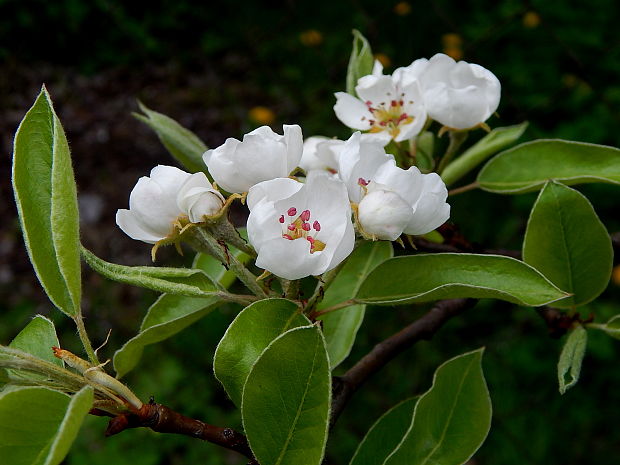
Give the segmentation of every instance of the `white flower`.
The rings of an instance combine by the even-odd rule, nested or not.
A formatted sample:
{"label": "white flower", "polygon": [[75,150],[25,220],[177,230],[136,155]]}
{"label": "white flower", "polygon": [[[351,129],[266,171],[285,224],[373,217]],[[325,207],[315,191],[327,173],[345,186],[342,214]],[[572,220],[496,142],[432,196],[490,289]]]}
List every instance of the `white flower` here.
{"label": "white flower", "polygon": [[257,266],[285,279],[297,279],[312,275],[319,275],[335,267],[345,259],[353,250],[355,235],[351,219],[351,211],[346,189],[342,182],[320,171],[313,171],[307,176],[305,185],[290,178],[279,178],[257,184],[250,189],[247,200],[250,211],[247,226],[249,240],[259,254],[256,260]]}
{"label": "white flower", "polygon": [[487,120],[496,110],[499,104],[501,91],[501,84],[495,75],[486,69],[476,64],[471,64],[464,61],[455,62],[451,57],[441,53],[433,56],[430,60],[420,59],[413,62],[410,66],[396,70],[394,74],[406,79],[419,81],[422,90],[423,98],[429,117],[450,128],[457,129],[466,129],[474,127]]}
{"label": "white flower", "polygon": [[278,135],[267,126],[260,127],[245,135],[242,141],[232,138],[227,139],[224,144],[217,148],[206,151],[202,157],[215,182],[225,190],[232,193],[240,193],[247,192],[254,184],[279,177],[286,177],[297,167],[302,155],[303,140],[301,129],[298,125],[283,125],[284,135]]}
{"label": "white flower", "polygon": [[220,210],[224,202],[223,196],[216,190],[212,186],[205,174],[201,172],[193,174],[187,173],[175,167],[160,165],[151,170],[150,177],[141,177],[131,192],[129,202],[129,209],[118,209],[116,216],[116,224],[131,238],[153,244],[165,238],[174,233],[179,217],[193,223],[201,222],[204,216],[212,216]]}
{"label": "white flower", "polygon": [[375,66],[373,74],[361,77],[355,89],[359,99],[347,93],[339,92],[335,94],[337,99],[334,109],[337,117],[346,125],[354,129],[367,131],[385,146],[392,139],[398,142],[410,139],[415,136],[422,130],[427,118],[426,111],[423,103],[420,85],[417,79],[397,74],[390,76],[382,75],[379,67]]}
{"label": "white flower", "polygon": [[313,136],[305,140],[303,144],[303,154],[299,166],[307,172],[314,170],[325,170],[334,173],[337,171],[337,158],[344,141],[329,138],[321,136]]}
{"label": "white flower", "polygon": [[449,219],[450,207],[446,202],[447,188],[437,173],[423,174],[415,167],[404,170],[396,166],[395,160],[380,147],[369,150],[369,146],[364,147],[359,142],[359,133],[355,133],[347,142],[339,160],[339,175],[347,186],[351,201],[358,204],[358,221],[364,233],[377,239],[394,240],[403,233],[419,235],[432,231]]}

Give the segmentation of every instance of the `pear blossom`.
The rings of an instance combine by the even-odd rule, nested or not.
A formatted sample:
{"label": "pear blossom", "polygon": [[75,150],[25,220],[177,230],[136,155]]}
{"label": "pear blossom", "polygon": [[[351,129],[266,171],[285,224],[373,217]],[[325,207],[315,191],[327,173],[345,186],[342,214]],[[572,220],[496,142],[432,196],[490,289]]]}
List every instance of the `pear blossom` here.
{"label": "pear blossom", "polygon": [[381,148],[363,151],[359,139],[359,133],[355,133],[347,142],[339,160],[339,176],[347,186],[351,201],[357,204],[357,218],[363,234],[378,239],[395,240],[403,233],[416,235],[428,233],[442,224],[449,218],[450,207],[447,203],[447,188],[437,173],[423,174],[415,167],[404,170],[396,166],[396,161]]}
{"label": "pear blossom", "polygon": [[250,212],[247,223],[248,239],[257,252],[256,265],[280,277],[291,280],[313,275],[319,275],[335,267],[345,259],[353,250],[355,235],[351,217],[351,211],[346,189],[342,182],[325,172],[313,171],[308,174],[305,184],[289,178],[279,178],[259,183],[253,186],[248,193],[247,202]]}
{"label": "pear blossom", "polygon": [[267,126],[260,127],[245,135],[242,141],[232,138],[228,138],[223,145],[205,152],[203,156],[204,161],[215,182],[225,190],[232,193],[240,193],[247,192],[254,185],[260,182],[280,177],[287,177],[298,165],[302,155],[303,141],[301,128],[297,125],[283,125],[283,135],[277,134]]}
{"label": "pear blossom", "polygon": [[210,216],[216,214],[224,204],[224,198],[221,193],[214,189],[205,174],[201,172],[192,174],[171,166],[159,165],[152,169],[149,177],[141,177],[131,192],[129,200],[129,209],[118,209],[116,216],[116,223],[127,235],[134,239],[153,244],[173,234],[180,220],[195,223],[203,221],[204,216]]}
{"label": "pear blossom", "polygon": [[299,166],[307,172],[314,170],[324,170],[335,173],[338,165],[337,158],[340,150],[344,144],[344,141],[320,136],[313,136],[306,139],[303,144],[303,151]]}
{"label": "pear blossom", "polygon": [[421,87],[424,103],[429,117],[450,128],[457,129],[468,129],[476,126],[487,120],[496,110],[499,104],[501,91],[501,86],[499,81],[493,73],[479,65],[461,61],[457,62],[446,54],[438,53],[429,60],[425,59],[418,59],[407,67],[397,69],[394,73],[399,79],[416,80]]}
{"label": "pear blossom", "polygon": [[384,145],[393,140],[398,142],[410,139],[420,133],[427,119],[426,109],[423,102],[420,84],[415,76],[408,73],[389,75],[382,75],[382,68],[376,63],[372,74],[360,78],[355,89],[359,99],[345,92],[339,92],[335,94],[337,101],[334,108],[337,117],[346,125],[354,129],[366,131]]}

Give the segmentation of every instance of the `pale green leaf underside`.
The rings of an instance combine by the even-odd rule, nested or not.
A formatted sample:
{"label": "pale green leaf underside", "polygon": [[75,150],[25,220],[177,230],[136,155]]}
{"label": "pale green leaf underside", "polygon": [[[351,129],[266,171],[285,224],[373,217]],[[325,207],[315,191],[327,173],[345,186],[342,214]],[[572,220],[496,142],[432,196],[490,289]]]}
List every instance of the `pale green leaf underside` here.
{"label": "pale green leaf underside", "polygon": [[559,390],[562,395],[578,382],[580,374],[582,362],[585,354],[587,343],[587,331],[583,326],[579,325],[570,332],[562,349],[558,363],[558,374]]}
{"label": "pale green leaf underside", "polygon": [[4,390],[0,395],[0,455],[3,465],[57,465],[62,462],[75,438],[84,418],[92,406],[93,398],[93,391],[91,387],[85,387],[71,397],[57,391],[39,387],[28,387]]}
{"label": "pale green leaf underside", "polygon": [[72,318],[80,312],[81,282],[79,251],[79,223],[76,190],[68,144],[60,122],[54,111],[50,97],[44,87],[32,107],[22,121],[15,136],[12,181],[21,225],[27,250],[41,284],[54,305]]}
{"label": "pale green leaf underside", "polygon": [[435,373],[432,388],[420,397],[415,407],[412,422],[404,438],[384,463],[386,465],[461,465],[468,461],[484,441],[490,429],[492,408],[489,394],[482,370],[481,363],[483,348],[456,357],[446,362],[438,368]]}
{"label": "pale green leaf underside", "polygon": [[377,420],[369,430],[357,449],[349,465],[381,465],[399,444],[410,427],[415,406],[419,397],[415,397],[406,400],[400,403],[389,410]]}
{"label": "pale green leaf underside", "polygon": [[82,255],[87,264],[95,271],[107,278],[121,283],[128,284],[153,290],[191,297],[211,297],[217,290],[210,278],[202,270],[183,268],[153,267],[141,266],[127,266],[110,263],[99,258],[86,249],[82,247]]}
{"label": "pale green leaf underside", "polygon": [[217,347],[214,358],[214,372],[216,377],[222,384],[231,399],[237,406],[241,405],[243,387],[252,368],[261,354],[272,341],[283,333],[292,328],[309,325],[310,321],[300,313],[299,307],[293,302],[283,299],[266,299],[254,303],[245,308],[235,319],[228,328]]}
{"label": "pale green leaf underside", "polygon": [[[362,282],[371,270],[384,261],[393,256],[392,244],[383,240],[375,242],[366,242],[354,251],[327,290],[323,300],[316,309],[320,310],[353,298],[357,293]],[[323,323],[323,332],[326,342],[332,370],[336,367],[348,356],[364,317],[365,305],[354,305],[338,311],[326,314],[319,318]]]}
{"label": "pale green leaf underside", "polygon": [[501,153],[489,161],[477,176],[482,189],[497,193],[514,194],[537,190],[549,180],[556,180],[566,185],[597,182],[620,184],[620,149],[606,146],[562,140],[538,140],[525,143]]}
{"label": "pale green leaf underside", "polygon": [[135,117],[149,126],[155,131],[164,146],[176,160],[180,162],[182,166],[191,172],[206,171],[206,167],[201,156],[207,151],[207,147],[198,136],[188,129],[182,126],[173,119],[163,114],[150,109],[140,102],[138,102],[140,108],[145,115],[134,113]]}
{"label": "pale green leaf underside", "polygon": [[527,227],[523,245],[523,260],[539,271],[557,286],[573,295],[554,303],[553,307],[569,308],[587,303],[596,298],[607,286],[611,275],[613,263],[613,251],[610,237],[587,198],[575,190],[558,183],[549,182],[542,190],[532,210]]}
{"label": "pale green leaf underside", "polygon": [[363,283],[356,298],[360,302],[379,304],[404,304],[414,302],[426,302],[449,298],[494,298],[528,306],[538,306],[548,304],[568,295],[559,289],[533,268],[522,262],[505,256],[443,253],[441,254],[426,254],[398,257],[387,260],[374,269]]}
{"label": "pale green leaf underside", "polygon": [[365,37],[357,30],[353,30],[353,36],[354,36],[352,48],[347,70],[346,85],[347,93],[355,96],[356,94],[355,89],[358,79],[366,75],[371,74],[373,66],[373,55],[370,45]]}
{"label": "pale green leaf underside", "polygon": [[320,330],[315,325],[292,329],[281,335],[266,348],[252,368],[244,387],[241,409],[244,429],[247,435],[251,448],[261,465],[320,465],[324,454],[328,429],[331,394],[331,381],[328,357]]}

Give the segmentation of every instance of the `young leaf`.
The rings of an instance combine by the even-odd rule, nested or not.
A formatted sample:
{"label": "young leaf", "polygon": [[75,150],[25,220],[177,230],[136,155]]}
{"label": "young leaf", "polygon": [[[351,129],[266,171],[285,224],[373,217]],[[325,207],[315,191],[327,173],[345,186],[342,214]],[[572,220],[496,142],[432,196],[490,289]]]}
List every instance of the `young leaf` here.
{"label": "young leaf", "polygon": [[80,312],[81,282],[79,251],[79,223],[76,190],[68,143],[61,124],[54,110],[47,90],[43,87],[34,104],[22,121],[15,136],[12,180],[21,226],[29,256],[41,285],[54,305],[69,316],[74,317]]}
{"label": "young leaf", "polygon": [[388,411],[377,420],[369,430],[357,449],[349,465],[382,465],[394,449],[398,446],[408,430],[412,420],[414,409],[419,397],[413,397],[400,403]]}
{"label": "young leaf", "polygon": [[123,376],[137,365],[142,355],[145,346],[160,342],[171,337],[210,313],[222,302],[215,297],[205,298],[166,294],[162,294],[149,309],[138,334],[127,342],[114,354],[113,363],[118,378]]}
{"label": "young leaf", "polygon": [[196,269],[137,266],[132,267],[110,263],[99,258],[86,249],[82,247],[82,255],[87,264],[95,271],[111,280],[161,292],[192,297],[211,297],[217,292],[217,288],[204,271]]}
{"label": "young leaf", "polygon": [[501,153],[489,161],[478,174],[478,181],[482,189],[495,193],[512,194],[535,191],[552,179],[568,185],[597,182],[620,184],[620,149],[606,146],[562,140],[538,140],[522,144]]}
{"label": "young leaf", "polygon": [[584,357],[587,344],[587,331],[583,326],[579,325],[570,332],[562,349],[558,363],[558,374],[559,390],[562,395],[578,382],[580,374],[582,362]]}
{"label": "young leaf", "polygon": [[553,304],[554,307],[569,308],[587,303],[596,298],[607,286],[611,275],[613,263],[613,251],[610,237],[587,198],[578,192],[559,183],[549,182],[541,191],[530,215],[523,244],[523,260],[539,271],[557,286],[573,295]]}
{"label": "young leaf", "polygon": [[133,113],[134,117],[145,123],[155,131],[163,145],[177,161],[190,172],[206,171],[206,167],[203,161],[202,156],[208,148],[193,132],[182,126],[170,117],[152,110],[147,107],[138,100],[138,104],[144,115],[137,113]]}
{"label": "young leaf", "polygon": [[244,386],[241,409],[243,424],[251,448],[261,465],[320,465],[324,454],[327,438],[331,393],[331,381],[328,357],[321,332],[315,325],[290,329],[273,341],[264,351],[253,366]]}
{"label": "young leaf", "polygon": [[506,127],[499,127],[494,129],[447,166],[441,175],[446,185],[451,185],[457,181],[498,151],[512,144],[521,137],[528,125],[528,121],[520,124]]}
{"label": "young leaf", "polygon": [[[317,310],[323,309],[355,297],[362,282],[373,268],[394,255],[391,244],[385,241],[378,241],[365,243],[354,251],[325,293],[323,301],[318,305]],[[326,342],[332,370],[336,367],[348,356],[364,317],[365,305],[353,305],[337,312],[327,313],[319,318],[323,323],[323,332]]]}
{"label": "young leaf", "polygon": [[[29,323],[13,340],[9,345],[9,347],[21,350],[41,359],[55,364],[64,367],[63,361],[53,355],[51,348],[60,346],[56,333],[54,325],[50,320],[41,315],[36,315]],[[27,377],[38,376],[28,372]],[[18,373],[12,369],[12,374]],[[22,375],[26,372],[18,372]]]}
{"label": "young leaf", "polygon": [[[119,378],[123,376],[137,365],[142,355],[145,346],[160,342],[171,337],[194,323],[210,313],[220,305],[221,301],[215,297],[201,298],[182,296],[170,294],[162,294],[149,309],[141,325],[139,333],[123,345],[115,354],[113,359],[114,367]],[[217,282],[225,288],[231,285],[235,276],[225,269],[221,263],[211,256],[201,254],[197,254],[192,267],[203,270],[213,282]],[[240,260],[246,260],[250,258],[236,249],[232,248],[230,252]]]}
{"label": "young leaf", "polygon": [[230,325],[217,347],[214,357],[214,372],[216,377],[221,383],[232,400],[237,406],[241,406],[241,399],[244,385],[253,365],[265,349],[275,338],[292,328],[309,325],[310,321],[300,313],[298,306],[289,300],[281,299],[266,299],[254,303],[245,308]]}
{"label": "young leaf", "polygon": [[616,315],[604,324],[602,325],[590,325],[590,327],[594,327],[595,329],[599,329],[603,331],[611,337],[616,339],[620,339],[620,315]]}
{"label": "young leaf", "polygon": [[77,435],[79,429],[93,402],[93,388],[86,386],[71,397],[60,392],[40,387],[30,387],[4,390],[0,395],[0,455],[3,465],[58,465],[63,461]]}
{"label": "young leaf", "polygon": [[483,348],[456,357],[446,362],[436,370],[432,387],[420,397],[415,407],[412,421],[409,429],[400,443],[383,464],[388,465],[414,464],[419,465],[441,464],[446,465],[461,465],[468,461],[483,443],[490,429],[492,407],[488,390],[481,367]]}
{"label": "young leaf", "polygon": [[494,298],[528,306],[540,306],[565,298],[567,294],[559,289],[533,268],[518,260],[503,256],[467,254],[443,253],[441,254],[424,254],[398,257],[387,260],[374,269],[362,284],[356,298],[359,302],[378,304],[404,304],[414,302],[426,302],[449,298]]}
{"label": "young leaf", "polygon": [[346,86],[347,93],[356,96],[355,87],[359,78],[372,73],[373,65],[373,55],[370,45],[367,40],[359,31],[354,29],[352,32],[354,37],[353,41],[352,50],[347,69]]}

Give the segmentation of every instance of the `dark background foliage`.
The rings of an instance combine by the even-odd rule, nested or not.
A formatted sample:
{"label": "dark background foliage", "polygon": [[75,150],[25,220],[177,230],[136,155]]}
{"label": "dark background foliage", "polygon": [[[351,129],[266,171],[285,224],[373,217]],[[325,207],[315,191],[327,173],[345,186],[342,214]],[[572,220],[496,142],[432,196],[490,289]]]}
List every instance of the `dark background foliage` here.
{"label": "dark background foliage", "polygon": [[[252,2],[155,0],[145,3],[107,0],[0,0],[0,216],[0,342],[7,343],[35,312],[49,314],[59,326],[65,347],[78,351],[77,339],[67,320],[52,309],[34,278],[21,241],[10,185],[10,157],[13,133],[43,82],[47,84],[70,139],[79,188],[83,242],[103,258],[125,264],[148,264],[149,248],[126,237],[114,224],[115,210],[124,207],[133,184],[157,163],[172,163],[152,132],[132,117],[136,97],[195,131],[210,147],[219,145],[228,137],[236,137],[261,124],[300,123],[306,136],[317,134],[346,137],[349,131],[333,116],[333,93],[343,89],[353,27],[363,31],[389,71],[440,51],[490,68],[502,82],[502,102],[492,127],[531,121],[526,138],[555,137],[620,146],[620,37],[617,33],[620,5],[613,0],[533,1],[321,1]],[[428,388],[434,368],[449,357],[485,344],[484,367],[495,407],[490,437],[471,463],[496,465],[614,463],[620,452],[615,426],[620,410],[619,342],[592,333],[580,383],[561,398],[557,391],[555,367],[562,342],[548,337],[545,326],[533,310],[482,301],[477,307],[451,323],[433,339],[405,353],[357,394],[334,430],[328,449],[329,463],[346,463],[369,426],[387,408]],[[126,379],[145,400],[150,395],[182,412],[218,424],[239,427],[240,418],[213,377],[211,363],[214,347],[238,309],[230,306],[212,314],[177,337],[146,350],[143,364]],[[243,463],[236,455],[197,441],[135,430],[104,440],[104,420],[91,417],[66,463],[136,465]],[[452,220],[468,238],[488,246],[518,248],[535,195],[508,197],[472,192],[454,198]],[[154,293],[111,283],[85,269],[85,310],[88,328],[97,344],[113,328],[111,340],[102,351],[108,358],[127,339],[134,335]],[[420,315],[424,308],[370,309],[346,368],[376,343]],[[589,197],[610,231],[620,230],[620,220],[614,210],[618,197],[617,186],[591,185],[578,188]],[[618,311],[618,284],[611,284],[601,300],[587,308],[599,322]],[[161,263],[186,264],[188,259],[164,249]]]}

